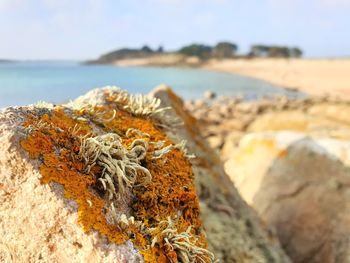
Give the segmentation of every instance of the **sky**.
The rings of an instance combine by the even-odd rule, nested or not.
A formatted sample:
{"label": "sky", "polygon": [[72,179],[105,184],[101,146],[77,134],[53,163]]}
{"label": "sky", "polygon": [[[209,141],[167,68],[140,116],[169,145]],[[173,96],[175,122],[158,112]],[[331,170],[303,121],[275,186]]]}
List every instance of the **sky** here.
{"label": "sky", "polygon": [[190,43],[201,43],[212,45],[219,41],[230,41],[238,44],[240,53],[246,53],[252,44],[269,44],[297,46],[303,50],[306,57],[350,57],[350,0],[0,0],[0,58],[37,60],[46,59],[80,60],[93,59],[104,53],[123,47],[139,47],[146,45],[156,49],[160,44],[167,50],[173,50]]}

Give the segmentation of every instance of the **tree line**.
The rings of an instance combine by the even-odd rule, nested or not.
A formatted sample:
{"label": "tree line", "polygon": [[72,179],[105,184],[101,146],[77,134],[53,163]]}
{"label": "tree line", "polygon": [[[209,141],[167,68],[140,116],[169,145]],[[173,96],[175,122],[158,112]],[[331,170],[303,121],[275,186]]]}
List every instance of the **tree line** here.
{"label": "tree line", "polygon": [[[177,52],[184,55],[189,56],[194,56],[198,57],[202,59],[217,58],[230,58],[237,57],[238,46],[234,43],[228,42],[218,42],[215,46],[211,46],[202,44],[193,44],[182,47]],[[297,58],[302,57],[303,53],[301,49],[297,47],[293,47],[268,45],[252,45],[249,52],[245,55],[241,55],[238,57],[270,57],[293,58]]]}
{"label": "tree line", "polygon": [[282,57],[286,58],[295,57],[297,58],[302,57],[303,53],[301,49],[297,47],[276,46],[258,45],[253,45],[250,50],[250,51],[247,56],[256,57]]}
{"label": "tree line", "polygon": [[246,54],[237,54],[238,46],[234,43],[224,41],[218,43],[214,46],[202,44],[193,44],[187,45],[173,52],[168,52],[161,46],[155,49],[153,49],[146,45],[138,49],[128,48],[124,48],[110,52],[101,56],[96,60],[86,62],[89,63],[110,63],[117,60],[128,58],[135,58],[146,57],[150,55],[166,53],[178,53],[187,56],[194,56],[204,60],[212,58],[219,58],[217,59],[244,57],[242,58],[265,57],[295,58],[302,57],[303,53],[301,49],[297,47],[278,46],[270,45],[252,45],[248,53]]}

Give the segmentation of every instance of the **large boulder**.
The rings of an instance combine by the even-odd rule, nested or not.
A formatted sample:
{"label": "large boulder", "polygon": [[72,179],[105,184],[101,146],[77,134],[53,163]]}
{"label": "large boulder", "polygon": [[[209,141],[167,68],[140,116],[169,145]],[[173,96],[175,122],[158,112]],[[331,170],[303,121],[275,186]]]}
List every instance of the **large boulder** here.
{"label": "large boulder", "polygon": [[[181,100],[170,89],[158,89],[153,96],[163,98],[163,105],[156,99],[144,96],[131,96],[119,89],[111,87],[92,91],[68,104],[59,106],[44,103],[23,107],[7,108],[0,111],[0,219],[0,262],[213,262],[215,258],[225,262],[290,262],[277,241],[261,222],[254,211],[244,203],[221,166],[219,159],[201,137],[193,117],[185,111]],[[197,159],[190,159],[193,152]],[[188,140],[186,148],[183,138]]]}
{"label": "large boulder", "polygon": [[23,107],[7,108],[0,111],[0,262],[214,262],[214,256],[207,248],[207,242],[199,211],[199,204],[194,181],[194,176],[183,141],[178,143],[169,138],[165,131],[173,125],[171,118],[167,118],[158,100],[142,96],[131,96],[117,88],[107,88],[93,91],[66,105],[55,105],[44,103]]}
{"label": "large boulder", "polygon": [[349,119],[350,109],[350,105],[335,105],[331,103],[325,103],[323,104],[316,104],[312,106],[306,111],[300,109],[280,111],[281,112],[271,112],[265,113],[257,117],[249,126],[247,130],[250,132],[277,131],[289,130],[293,131],[304,132],[314,137],[330,137],[340,139],[350,139],[350,124]]}
{"label": "large boulder", "polygon": [[245,200],[256,209],[261,217],[269,226],[274,228],[283,247],[293,262],[323,263],[344,262],[350,262],[349,236],[350,232],[350,193],[349,189],[350,181],[350,171],[347,167],[350,163],[350,142],[333,139],[313,139],[302,133],[288,132],[265,132],[246,135],[241,141],[238,149],[232,158],[225,163],[225,168]]}
{"label": "large boulder", "polygon": [[200,203],[203,223],[205,228],[209,244],[209,250],[213,251],[217,258],[222,262],[279,262],[277,263],[290,262],[281,249],[276,239],[258,217],[256,213],[243,201],[230,179],[225,172],[219,158],[206,141],[201,135],[201,131],[197,124],[197,120],[193,118],[191,114],[185,110],[183,101],[167,86],[161,85],[151,92],[151,96],[161,99],[163,107],[169,107],[171,108],[167,114],[173,119],[177,119],[183,122],[174,129],[167,132],[168,136],[176,141],[180,138],[187,140],[187,149],[189,153],[193,154],[197,157],[191,160],[195,177],[195,181]]}

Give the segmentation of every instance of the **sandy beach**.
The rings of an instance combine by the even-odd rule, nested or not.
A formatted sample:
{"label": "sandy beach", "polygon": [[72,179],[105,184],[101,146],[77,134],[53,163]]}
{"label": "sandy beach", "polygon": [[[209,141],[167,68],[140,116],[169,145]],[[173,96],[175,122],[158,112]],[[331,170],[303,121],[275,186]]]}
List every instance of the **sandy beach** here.
{"label": "sandy beach", "polygon": [[350,59],[248,59],[229,59],[225,60],[212,60],[202,66],[202,68],[219,71],[239,74],[264,80],[280,86],[299,90],[308,94],[320,96],[327,95],[340,97],[350,99]]}
{"label": "sandy beach", "polygon": [[294,59],[272,58],[238,59],[227,59],[221,60],[213,59],[206,62],[201,62],[192,57],[186,57],[174,54],[165,54],[141,58],[134,58],[117,60],[111,64],[118,66],[134,66],[189,67],[200,68],[208,70],[238,74],[263,80],[282,87],[299,90],[308,94],[318,96],[324,96],[339,97],[345,99],[350,99],[350,59]]}

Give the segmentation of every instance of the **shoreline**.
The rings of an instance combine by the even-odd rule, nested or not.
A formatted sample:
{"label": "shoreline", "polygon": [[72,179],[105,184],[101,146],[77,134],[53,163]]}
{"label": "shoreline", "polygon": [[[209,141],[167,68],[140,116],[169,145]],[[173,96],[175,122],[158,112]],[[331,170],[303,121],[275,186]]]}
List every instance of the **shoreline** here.
{"label": "shoreline", "polygon": [[125,59],[111,63],[111,65],[120,66],[137,66],[146,67],[150,66],[165,67],[192,68],[234,74],[261,80],[291,91],[299,91],[312,96],[320,96],[341,97],[345,99],[350,99],[350,59],[346,58],[342,59],[291,59],[277,58],[231,59],[217,60],[213,59],[205,62],[201,62],[193,60],[189,63],[178,57],[174,57],[165,59],[163,57],[153,58],[133,59]]}
{"label": "shoreline", "polygon": [[202,68],[219,72],[224,72],[236,74],[262,80],[289,90],[296,90],[312,96],[323,96],[340,97],[350,99],[350,59],[254,59],[248,60],[238,59],[232,60],[221,61],[213,60],[204,64]]}

